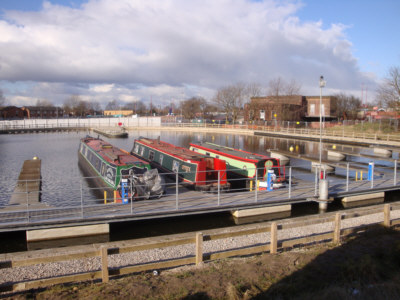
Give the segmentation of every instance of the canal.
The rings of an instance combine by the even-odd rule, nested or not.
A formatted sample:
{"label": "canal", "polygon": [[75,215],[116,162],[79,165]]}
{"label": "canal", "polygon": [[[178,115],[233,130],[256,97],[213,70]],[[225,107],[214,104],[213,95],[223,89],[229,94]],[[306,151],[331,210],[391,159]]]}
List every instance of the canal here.
{"label": "canal", "polygon": [[[42,160],[42,195],[41,200],[53,206],[63,206],[81,197],[95,200],[95,197],[78,166],[78,152],[79,140],[89,134],[93,136],[98,136],[91,132],[78,131],[78,132],[0,135],[0,207],[7,205],[10,196],[14,189],[24,160],[31,159],[36,156]],[[130,151],[132,147],[134,139],[140,137],[158,138],[169,143],[185,147],[194,141],[206,141],[222,145],[262,154],[268,154],[269,149],[289,151],[315,158],[319,158],[319,143],[282,138],[275,138],[260,136],[238,135],[218,133],[206,133],[165,131],[157,130],[129,131],[129,137],[123,139],[103,138],[118,147]],[[154,221],[142,221],[120,224],[112,224],[110,239],[116,240],[177,233],[183,231],[194,231],[235,225],[228,213],[207,215],[165,219]],[[16,251],[25,250],[25,236],[21,233],[8,234],[0,234],[1,239],[8,242],[0,248],[0,252]],[[291,159],[291,165],[296,171],[296,176],[301,176],[305,179],[313,180],[314,175],[310,170],[310,164],[299,159]],[[294,206],[292,212],[293,216],[311,213],[318,213],[318,205],[307,203]],[[335,145],[335,148],[357,153],[372,154],[372,149]],[[379,168],[392,168],[393,164],[383,159],[375,162]],[[359,157],[348,157],[347,160],[366,165],[369,160]],[[327,158],[326,149],[334,145],[323,145],[323,159]],[[344,176],[343,171],[337,171],[335,176]],[[393,152],[393,158],[398,158],[398,153]],[[333,204],[330,209],[338,209]]]}

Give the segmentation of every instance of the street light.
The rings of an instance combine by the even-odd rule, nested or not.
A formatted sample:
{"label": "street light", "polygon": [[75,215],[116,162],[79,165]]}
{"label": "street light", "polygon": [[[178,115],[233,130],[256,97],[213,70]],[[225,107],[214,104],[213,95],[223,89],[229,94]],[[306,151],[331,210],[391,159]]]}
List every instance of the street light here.
{"label": "street light", "polygon": [[319,82],[320,90],[320,105],[319,109],[320,115],[320,137],[319,154],[319,164],[322,171],[322,88],[325,87],[326,83],[323,76],[321,74]]}

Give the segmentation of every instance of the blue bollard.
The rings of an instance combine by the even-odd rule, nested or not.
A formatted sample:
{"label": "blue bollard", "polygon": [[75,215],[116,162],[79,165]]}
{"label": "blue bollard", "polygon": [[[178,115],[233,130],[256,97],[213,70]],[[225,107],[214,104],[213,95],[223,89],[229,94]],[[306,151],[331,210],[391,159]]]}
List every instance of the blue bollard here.
{"label": "blue bollard", "polygon": [[374,162],[370,162],[368,168],[368,179],[369,181],[373,180],[374,166]]}
{"label": "blue bollard", "polygon": [[122,203],[127,204],[128,202],[128,184],[127,179],[122,179],[121,182],[121,193]]}
{"label": "blue bollard", "polygon": [[274,171],[272,170],[268,170],[267,179],[267,191],[272,191],[273,189],[273,182],[272,177],[273,179]]}

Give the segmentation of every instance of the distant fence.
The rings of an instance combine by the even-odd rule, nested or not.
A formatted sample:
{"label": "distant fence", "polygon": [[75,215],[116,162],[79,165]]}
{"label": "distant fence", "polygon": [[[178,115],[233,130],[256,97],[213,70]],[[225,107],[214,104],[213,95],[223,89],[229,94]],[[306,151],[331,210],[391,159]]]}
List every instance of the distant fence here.
{"label": "distant fence", "polygon": [[108,127],[113,126],[136,127],[157,127],[161,126],[161,117],[140,117],[136,118],[128,117],[116,117],[114,118],[110,117],[108,118],[70,118],[48,119],[35,119],[13,120],[6,120],[0,121],[0,130],[19,129],[42,128],[83,127],[91,128],[92,127]]}
{"label": "distant fence", "polygon": [[[6,282],[0,285],[0,292],[15,291],[45,287],[51,285],[71,282],[100,280],[107,283],[111,277],[151,270],[157,270],[210,261],[231,257],[267,252],[272,254],[293,248],[292,247],[324,242],[332,242],[338,245],[343,237],[356,234],[377,225],[382,225],[387,228],[398,226],[400,222],[400,218],[391,218],[391,211],[399,210],[399,204],[392,205],[386,204],[368,210],[362,209],[354,213],[336,213],[333,219],[331,216],[310,218],[292,223],[281,223],[273,222],[265,227],[227,232],[222,231],[212,234],[197,233],[192,237],[161,241],[138,245],[121,246],[109,248],[105,244],[94,250],[42,257],[35,257],[35,252],[30,252],[30,258],[0,261],[0,276],[1,269],[5,269],[54,263],[73,260],[100,257],[101,261],[101,268],[94,271],[75,274],[68,274],[61,276],[16,282]],[[179,258],[150,261],[146,263],[136,264],[128,264],[123,266],[111,268],[109,264],[109,256],[138,251],[158,249],[183,245],[192,244],[194,248],[194,255]],[[203,242],[260,234],[266,233],[265,238],[252,245],[220,251],[210,252],[204,252]],[[300,236],[291,235],[285,238],[279,238],[280,233],[287,229],[300,228],[318,224],[326,225],[326,231],[316,233],[311,230]],[[342,220],[347,220],[364,216],[371,216],[375,214],[381,214],[381,220],[360,225],[345,228],[342,224]]]}

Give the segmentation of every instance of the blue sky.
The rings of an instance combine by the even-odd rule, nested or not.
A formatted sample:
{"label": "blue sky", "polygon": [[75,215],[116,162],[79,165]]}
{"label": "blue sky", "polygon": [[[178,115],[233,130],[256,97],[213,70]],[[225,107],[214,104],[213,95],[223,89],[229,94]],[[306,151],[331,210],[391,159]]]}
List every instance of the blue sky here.
{"label": "blue sky", "polygon": [[400,39],[398,36],[398,30],[400,27],[400,1],[396,0],[384,0],[380,1],[368,0],[340,0],[336,1],[304,1],[305,7],[299,11],[298,16],[303,20],[312,20],[316,21],[321,20],[327,26],[333,23],[341,23],[349,27],[345,31],[348,39],[353,45],[353,54],[360,61],[360,66],[363,70],[373,72],[381,77],[385,76],[389,67],[400,65]]}
{"label": "blue sky", "polygon": [[0,0],[0,87],[9,104],[20,105],[34,104],[39,99],[46,99],[60,106],[70,95],[79,95],[86,100],[97,101],[104,105],[113,99],[123,102],[142,101],[163,104],[180,101],[192,96],[202,96],[210,101],[218,88],[238,82],[257,82],[266,89],[270,80],[280,77],[287,81],[296,80],[302,87],[302,95],[318,95],[318,79],[321,74],[328,80],[324,93],[331,94],[342,92],[361,97],[361,89],[368,89],[368,101],[374,100],[374,91],[391,66],[400,66],[400,40],[397,36],[399,25],[400,1],[390,0],[377,1],[345,0],[331,1],[297,0],[271,0],[259,1],[237,0],[216,1],[212,0],[172,0],[168,1],[150,0],[51,0],[47,1],[29,0]]}

